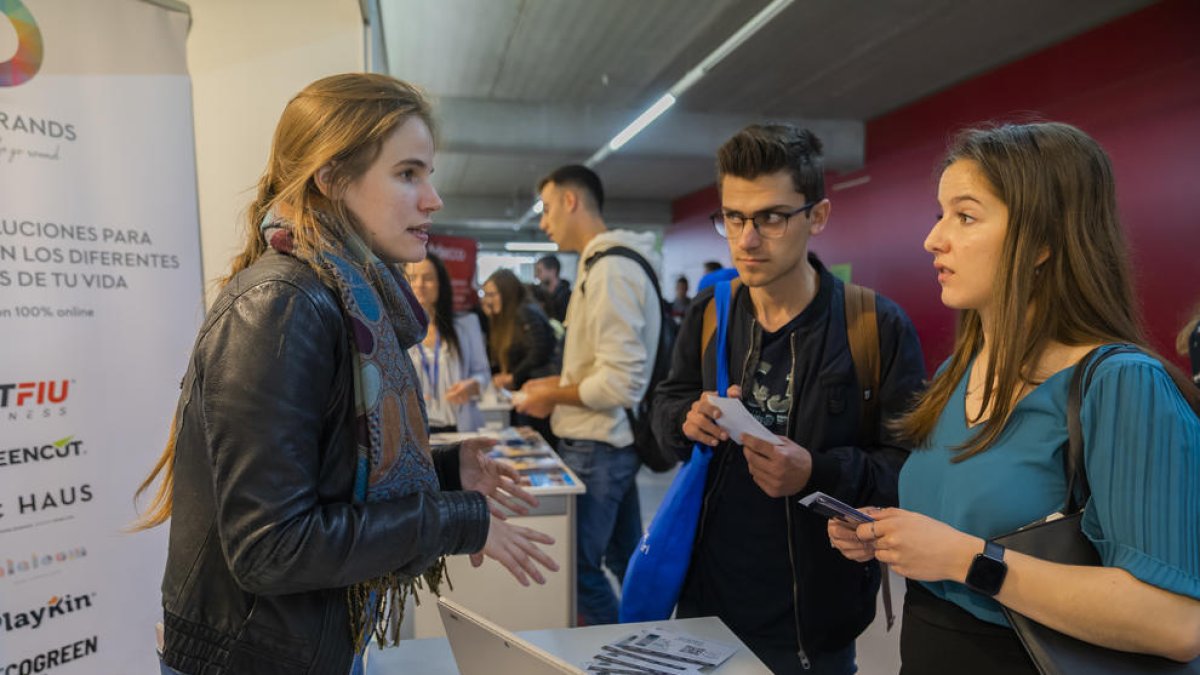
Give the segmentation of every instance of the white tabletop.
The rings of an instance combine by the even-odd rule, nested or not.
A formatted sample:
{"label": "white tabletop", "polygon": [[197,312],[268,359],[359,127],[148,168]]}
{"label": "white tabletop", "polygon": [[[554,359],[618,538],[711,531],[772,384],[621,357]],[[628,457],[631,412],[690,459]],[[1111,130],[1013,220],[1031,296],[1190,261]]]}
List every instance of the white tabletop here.
{"label": "white tabletop", "polygon": [[[720,675],[771,675],[769,671],[737,637],[715,616],[667,621],[594,626],[581,628],[527,631],[516,633],[531,643],[571,663],[580,664],[588,660],[605,645],[643,628],[659,627],[737,646],[738,650],[729,660],[711,672]],[[457,675],[458,671],[448,642],[444,637],[404,641],[399,646],[382,650],[372,647],[367,666],[367,675],[409,675],[415,673],[426,675]]]}

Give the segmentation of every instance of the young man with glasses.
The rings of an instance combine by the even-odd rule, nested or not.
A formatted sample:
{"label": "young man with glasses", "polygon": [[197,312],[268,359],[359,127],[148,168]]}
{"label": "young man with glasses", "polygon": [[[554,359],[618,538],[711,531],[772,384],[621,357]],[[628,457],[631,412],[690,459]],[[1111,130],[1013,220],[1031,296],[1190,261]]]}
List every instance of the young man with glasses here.
{"label": "young man with glasses", "polygon": [[[655,390],[653,425],[658,440],[686,457],[695,441],[715,446],[695,548],[676,616],[718,615],[775,673],[855,673],[854,641],[874,617],[879,567],[850,563],[829,546],[825,520],[796,503],[805,495],[818,490],[855,506],[896,504],[898,472],[909,451],[885,429],[883,421],[903,411],[921,385],[925,367],[915,330],[903,311],[887,298],[875,295],[879,373],[878,391],[860,390],[846,322],[846,289],[808,249],[809,239],[826,228],[832,205],[825,195],[820,141],[809,131],[785,125],[751,126],[736,133],[718,152],[718,184],[722,208],[712,216],[717,232],[726,238],[740,281],[731,303],[728,344],[729,395],[741,398],[747,409],[783,443],[778,446],[752,438],[732,439],[714,422],[719,413],[704,397],[715,389],[717,349],[701,345],[706,308],[712,303],[712,289],[696,296],[677,337],[670,377]],[[879,415],[864,417],[865,398],[877,398]]]}

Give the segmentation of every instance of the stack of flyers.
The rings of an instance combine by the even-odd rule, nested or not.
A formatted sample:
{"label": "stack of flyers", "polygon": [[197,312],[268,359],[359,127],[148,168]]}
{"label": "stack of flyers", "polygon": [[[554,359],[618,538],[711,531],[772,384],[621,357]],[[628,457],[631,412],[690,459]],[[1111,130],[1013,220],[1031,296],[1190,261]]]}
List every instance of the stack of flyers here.
{"label": "stack of flyers", "polygon": [[561,468],[561,464],[557,458],[552,456],[538,456],[534,455],[517,458],[511,458],[508,462],[512,467],[521,472],[527,472],[539,469],[552,469]]}
{"label": "stack of flyers", "polygon": [[583,667],[587,672],[605,675],[689,675],[702,673],[724,662],[736,651],[737,647],[688,635],[655,628],[642,630],[602,647]]}
{"label": "stack of flyers", "polygon": [[551,469],[538,469],[522,470],[521,475],[529,479],[531,487],[550,487],[573,486],[574,482],[569,474],[560,468],[555,468]]}

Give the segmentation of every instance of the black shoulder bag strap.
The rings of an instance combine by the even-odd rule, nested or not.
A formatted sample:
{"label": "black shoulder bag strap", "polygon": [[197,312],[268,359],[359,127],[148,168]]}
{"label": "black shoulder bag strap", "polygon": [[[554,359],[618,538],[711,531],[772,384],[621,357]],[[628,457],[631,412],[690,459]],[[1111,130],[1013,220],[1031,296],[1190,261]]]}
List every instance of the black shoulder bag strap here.
{"label": "black shoulder bag strap", "polygon": [[1062,511],[1064,516],[1073,514],[1082,510],[1090,496],[1090,488],[1086,474],[1083,437],[1080,415],[1083,395],[1089,386],[1098,366],[1109,357],[1124,353],[1141,353],[1136,346],[1127,344],[1097,346],[1079,361],[1072,376],[1068,393],[1067,419],[1068,439],[1068,447],[1064,457],[1065,472],[1068,480],[1066,502]]}

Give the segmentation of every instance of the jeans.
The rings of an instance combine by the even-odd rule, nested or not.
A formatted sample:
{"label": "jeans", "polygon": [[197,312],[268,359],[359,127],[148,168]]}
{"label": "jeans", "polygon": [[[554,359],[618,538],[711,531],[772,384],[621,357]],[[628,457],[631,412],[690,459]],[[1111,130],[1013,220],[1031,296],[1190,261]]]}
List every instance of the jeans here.
{"label": "jeans", "polygon": [[635,479],[640,463],[634,446],[618,447],[599,441],[568,439],[561,439],[558,446],[560,456],[585,484],[588,492],[578,496],[576,504],[577,574],[577,605],[580,618],[585,625],[611,624],[618,622],[618,600],[603,569],[607,568],[621,582],[630,558],[642,535],[639,499]]}

